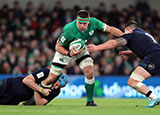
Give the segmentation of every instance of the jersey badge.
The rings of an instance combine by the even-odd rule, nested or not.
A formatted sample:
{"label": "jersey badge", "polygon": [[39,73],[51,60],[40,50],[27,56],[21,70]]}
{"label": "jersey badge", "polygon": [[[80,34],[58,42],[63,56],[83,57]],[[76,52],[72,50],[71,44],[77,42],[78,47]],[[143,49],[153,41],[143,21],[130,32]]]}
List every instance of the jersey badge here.
{"label": "jersey badge", "polygon": [[150,63],[148,66],[149,69],[152,70],[156,67],[155,66],[153,63]]}
{"label": "jersey badge", "polygon": [[91,30],[89,33],[90,37],[91,36],[94,34],[94,30]]}

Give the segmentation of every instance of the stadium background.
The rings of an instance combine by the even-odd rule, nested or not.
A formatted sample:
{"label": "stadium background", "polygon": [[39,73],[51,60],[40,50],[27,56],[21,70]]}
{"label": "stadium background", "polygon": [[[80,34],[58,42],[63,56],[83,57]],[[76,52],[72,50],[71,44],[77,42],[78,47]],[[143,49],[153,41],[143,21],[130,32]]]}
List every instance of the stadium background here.
{"label": "stadium background", "polygon": [[[114,0],[98,0],[100,1],[92,0],[93,1],[87,0],[63,0],[59,1],[53,0],[35,0],[30,2],[29,0],[0,0],[0,75],[1,73],[0,80],[7,74],[6,78],[12,76],[10,75],[28,74],[34,71],[39,68],[49,66],[55,52],[55,42],[61,32],[64,25],[69,22],[75,19],[76,12],[80,9],[86,9],[90,11],[91,15],[110,25],[117,27],[123,30],[125,23],[130,20],[137,20],[139,26],[153,35],[158,42],[160,42],[160,19],[159,15],[160,13],[159,4],[159,0],[146,0],[146,4],[140,4],[138,0],[122,0],[118,1]],[[118,50],[122,50],[121,48],[117,48],[119,49],[100,52],[93,53],[91,54],[95,62],[94,69],[96,77],[96,84],[97,88],[95,92],[95,96],[106,97],[116,97],[121,94],[114,94],[114,87],[117,91],[119,87],[124,91],[128,91],[127,83],[127,79],[130,73],[133,69],[141,61],[135,57],[131,57],[126,61],[122,60],[122,58],[118,56]],[[63,89],[61,97],[67,97],[65,93],[70,91],[66,89],[72,89],[73,95],[73,98],[84,96],[84,86],[80,86],[83,84],[84,78],[78,66],[76,66],[74,61],[65,68],[64,72],[69,75],[69,83],[67,87]],[[113,39],[113,36],[105,33],[97,32],[94,36],[91,42],[97,44],[102,43],[109,39]],[[155,91],[157,93],[159,93],[159,87],[158,83],[159,77],[157,77],[152,79],[147,82]],[[111,86],[112,96],[104,96]],[[81,89],[82,94],[81,96],[77,96],[75,92],[77,89]],[[130,97],[143,97],[138,94],[135,95],[134,91],[132,91],[133,95]],[[125,82],[122,83],[122,78]],[[105,88],[109,88],[106,91]],[[128,97],[126,96],[120,96],[123,97]],[[70,94],[69,97],[72,97]]]}

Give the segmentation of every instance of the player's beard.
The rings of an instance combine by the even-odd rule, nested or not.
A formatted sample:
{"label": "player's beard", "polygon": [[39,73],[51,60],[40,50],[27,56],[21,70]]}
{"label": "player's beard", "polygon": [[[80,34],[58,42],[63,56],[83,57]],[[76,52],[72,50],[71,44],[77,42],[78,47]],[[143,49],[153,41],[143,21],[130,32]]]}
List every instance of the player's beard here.
{"label": "player's beard", "polygon": [[80,28],[78,29],[83,32],[87,29]]}

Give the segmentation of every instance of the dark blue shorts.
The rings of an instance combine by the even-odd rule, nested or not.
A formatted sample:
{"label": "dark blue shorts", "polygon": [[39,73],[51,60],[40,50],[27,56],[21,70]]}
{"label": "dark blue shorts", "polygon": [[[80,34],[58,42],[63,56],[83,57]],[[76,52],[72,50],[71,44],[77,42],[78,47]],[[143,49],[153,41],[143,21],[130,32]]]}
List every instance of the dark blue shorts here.
{"label": "dark blue shorts", "polygon": [[154,52],[146,56],[139,65],[140,66],[142,67],[152,75],[152,76],[160,73],[160,51],[156,51],[158,52]]}

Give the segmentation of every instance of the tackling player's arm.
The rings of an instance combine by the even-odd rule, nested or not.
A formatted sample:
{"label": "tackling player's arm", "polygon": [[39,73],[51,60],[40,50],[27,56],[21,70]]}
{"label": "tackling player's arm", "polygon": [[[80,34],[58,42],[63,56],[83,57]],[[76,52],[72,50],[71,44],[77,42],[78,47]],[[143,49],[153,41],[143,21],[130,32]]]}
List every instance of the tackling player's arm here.
{"label": "tackling player's arm", "polygon": [[27,76],[23,79],[23,81],[22,82],[30,88],[34,90],[35,91],[42,93],[42,94],[47,96],[47,94],[48,96],[51,90],[49,89],[44,89],[37,84],[36,85],[35,80],[32,74],[31,74]]}
{"label": "tackling player's arm", "polygon": [[119,29],[115,27],[107,25],[108,24],[104,24],[106,27],[105,32],[108,32],[115,36],[119,37],[123,35],[123,32]]}
{"label": "tackling player's arm", "polygon": [[129,56],[132,56],[130,55],[135,56],[137,55],[130,50],[125,50],[123,51],[119,51],[119,55],[124,59],[127,60]]}
{"label": "tackling player's arm", "polygon": [[40,94],[38,92],[34,91],[34,97],[36,105],[41,105],[42,106],[48,104],[48,100],[44,98],[42,98]]}
{"label": "tackling player's arm", "polygon": [[93,52],[102,50],[106,50],[113,49],[120,46],[124,46],[128,43],[127,42],[126,40],[122,38],[120,38],[113,40],[109,40],[106,42],[102,44],[95,46],[97,45],[89,44],[87,47],[87,49],[89,52]]}

